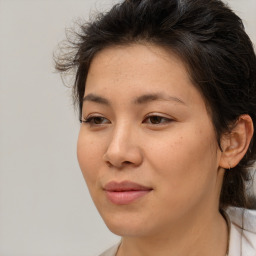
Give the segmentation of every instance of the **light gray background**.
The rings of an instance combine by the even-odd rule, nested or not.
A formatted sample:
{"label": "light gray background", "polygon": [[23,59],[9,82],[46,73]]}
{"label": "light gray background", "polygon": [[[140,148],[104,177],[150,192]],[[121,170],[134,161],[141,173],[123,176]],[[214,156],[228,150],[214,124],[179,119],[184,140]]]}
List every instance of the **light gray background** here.
{"label": "light gray background", "polygon": [[[120,239],[108,231],[93,205],[78,166],[76,158],[76,142],[79,126],[76,114],[73,110],[70,95],[70,89],[63,86],[59,75],[54,73],[52,54],[58,42],[65,38],[64,31],[66,27],[70,27],[77,17],[87,18],[91,9],[105,10],[109,8],[115,0],[0,0],[0,256],[66,256],[70,255],[81,256],[96,255]],[[256,42],[256,0],[227,0],[230,4],[244,20],[246,28],[253,41]]]}

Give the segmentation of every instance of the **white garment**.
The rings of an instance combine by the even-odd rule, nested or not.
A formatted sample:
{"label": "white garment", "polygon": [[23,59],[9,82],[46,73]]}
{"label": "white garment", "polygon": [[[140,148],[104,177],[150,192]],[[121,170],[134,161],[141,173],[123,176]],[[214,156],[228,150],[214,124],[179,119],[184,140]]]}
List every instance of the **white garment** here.
{"label": "white garment", "polygon": [[[230,223],[229,250],[228,256],[256,256],[256,210],[251,210],[240,208],[233,207],[229,207],[226,211]],[[98,256],[115,256],[117,252],[118,248],[120,244],[117,244],[112,247],[103,253]]]}
{"label": "white garment", "polygon": [[250,210],[241,208],[229,207],[226,211],[231,223],[230,231],[229,252],[228,256],[256,256],[256,210]]}
{"label": "white garment", "polygon": [[117,244],[107,250],[98,256],[115,256],[117,252],[118,248],[120,244],[120,243]]}

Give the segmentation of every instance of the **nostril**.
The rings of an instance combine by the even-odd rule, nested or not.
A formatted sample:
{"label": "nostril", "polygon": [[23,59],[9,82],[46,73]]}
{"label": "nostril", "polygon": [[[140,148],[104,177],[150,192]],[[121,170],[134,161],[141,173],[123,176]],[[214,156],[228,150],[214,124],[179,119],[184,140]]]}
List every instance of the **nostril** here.
{"label": "nostril", "polygon": [[107,166],[110,167],[113,165],[108,161],[106,161]]}
{"label": "nostril", "polygon": [[123,164],[126,165],[133,164],[129,161],[124,161]]}
{"label": "nostril", "polygon": [[129,165],[134,164],[132,162],[128,161],[123,161],[120,165],[118,164],[114,164],[109,161],[106,161],[106,165],[109,167],[113,167],[114,166],[118,168],[121,168],[127,165]]}
{"label": "nostril", "polygon": [[[124,161],[124,163],[123,161],[119,167],[121,167],[125,165],[129,165],[133,163],[129,161]],[[106,163],[108,167],[117,166],[117,163],[116,165],[111,163],[110,161],[106,161]]]}

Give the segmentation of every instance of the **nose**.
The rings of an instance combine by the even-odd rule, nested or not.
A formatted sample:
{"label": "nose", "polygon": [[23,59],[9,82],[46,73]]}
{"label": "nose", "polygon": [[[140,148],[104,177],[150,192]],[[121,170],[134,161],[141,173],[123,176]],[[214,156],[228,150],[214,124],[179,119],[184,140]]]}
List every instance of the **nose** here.
{"label": "nose", "polygon": [[131,166],[136,167],[140,165],[143,161],[143,157],[141,149],[138,143],[137,137],[135,132],[128,128],[124,126],[117,128],[113,131],[113,134],[109,143],[106,151],[104,155],[103,154],[103,159],[109,167],[114,167],[120,169],[126,166]]}

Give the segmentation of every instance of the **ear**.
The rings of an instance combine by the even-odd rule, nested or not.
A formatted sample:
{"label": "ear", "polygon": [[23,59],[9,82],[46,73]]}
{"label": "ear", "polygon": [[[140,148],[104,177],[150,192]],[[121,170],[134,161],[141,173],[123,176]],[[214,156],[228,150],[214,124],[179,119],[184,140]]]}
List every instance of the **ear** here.
{"label": "ear", "polygon": [[232,128],[231,132],[222,136],[221,141],[222,150],[220,159],[219,166],[226,169],[229,169],[234,167],[239,163],[246,153],[250,144],[250,142],[252,138],[254,130],[253,123],[251,118],[249,115],[245,114],[246,115],[241,115],[237,121]]}

